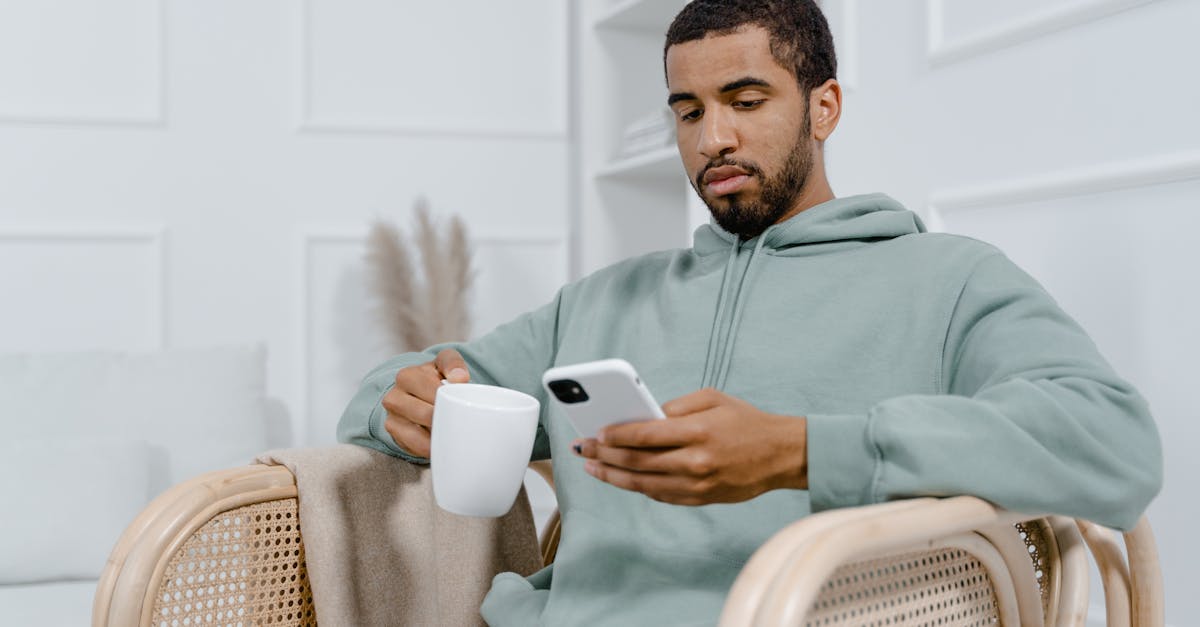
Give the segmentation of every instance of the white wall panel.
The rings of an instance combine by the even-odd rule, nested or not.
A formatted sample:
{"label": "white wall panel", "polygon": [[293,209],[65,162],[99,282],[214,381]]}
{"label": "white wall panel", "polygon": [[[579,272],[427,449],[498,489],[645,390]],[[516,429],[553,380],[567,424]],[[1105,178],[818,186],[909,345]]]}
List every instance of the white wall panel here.
{"label": "white wall panel", "polygon": [[933,211],[941,212],[973,207],[996,207],[1024,202],[1093,194],[1200,178],[1200,150],[1197,150],[1076,168],[1069,170],[1045,173],[1022,179],[1001,181],[957,188],[933,190],[930,196]]}
{"label": "white wall panel", "polygon": [[1079,4],[1078,0],[1007,0],[1003,3],[986,0],[932,0],[940,10],[942,19],[941,34],[943,39],[954,40],[968,38],[1003,24],[1011,24],[1049,10],[1062,10],[1063,6]]}
{"label": "white wall panel", "polygon": [[363,257],[366,250],[360,236],[346,236],[329,232],[305,236],[303,243],[304,275],[300,284],[302,290],[297,301],[303,317],[300,354],[305,357],[298,363],[300,374],[299,378],[308,402],[297,409],[297,433],[305,434],[307,444],[317,446],[335,443],[335,427],[346,404],[367,372],[390,356],[385,335],[373,309]]}
{"label": "white wall panel", "polygon": [[1004,2],[990,2],[986,0],[926,0],[929,19],[927,36],[930,61],[935,64],[951,63],[1023,43],[1036,38],[1110,15],[1154,0],[1008,0]]}
{"label": "white wall panel", "polygon": [[[1200,472],[1192,452],[1200,438],[1190,392],[1196,368],[1191,356],[1200,351],[1200,305],[1194,268],[1200,268],[1200,254],[1189,241],[1198,228],[1195,206],[1200,205],[1200,126],[1193,121],[1200,104],[1200,83],[1190,79],[1191,65],[1200,53],[1194,25],[1200,24],[1200,3],[1187,0],[1034,0],[913,0],[865,3],[860,13],[859,87],[847,96],[840,127],[826,147],[831,181],[839,195],[883,190],[925,215],[934,229],[966,234],[998,245],[1048,287],[1051,294],[1086,328],[1120,373],[1135,382],[1150,402],[1165,443],[1166,487],[1148,511],[1158,534],[1165,572],[1168,625],[1196,625],[1200,610],[1191,591],[1198,581],[1190,565],[1200,558],[1200,545],[1185,527],[1198,508],[1188,486]],[[1102,625],[1103,610],[1098,581],[1094,579],[1090,625]]]}
{"label": "white wall panel", "polygon": [[162,91],[163,43],[161,0],[6,0],[0,3],[0,121],[32,122],[129,123],[156,123],[162,115]]}
{"label": "white wall panel", "polygon": [[[0,350],[143,349],[265,343],[268,349],[267,392],[286,402],[297,446],[331,442],[337,415],[362,376],[382,357],[373,320],[362,310],[361,239],[368,223],[426,196],[435,210],[460,215],[475,234],[518,233],[523,239],[481,240],[478,253],[477,330],[547,300],[566,275],[566,6],[561,0],[509,4],[480,0],[427,3],[356,0],[0,0],[0,321]],[[335,231],[305,229],[322,223],[339,225]],[[164,236],[169,231],[170,259],[166,264]],[[298,231],[312,236],[298,246]]]}
{"label": "white wall panel", "polygon": [[161,346],[165,329],[164,256],[162,235],[154,229],[0,229],[0,294],[5,294],[0,312],[0,351],[19,351],[126,348],[152,349]]}
{"label": "white wall panel", "polygon": [[1154,525],[1164,570],[1169,619],[1175,624],[1191,624],[1182,618],[1196,611],[1191,599],[1193,562],[1200,550],[1191,522],[1200,512],[1190,480],[1200,475],[1200,460],[1194,454],[1195,443],[1200,441],[1200,427],[1195,420],[1194,380],[1198,371],[1195,357],[1200,348],[1200,307],[1194,234],[1200,231],[1200,175],[1175,181],[1076,196],[985,205],[942,213],[948,230],[985,239],[999,247],[1044,284],[1066,310],[1081,323],[1119,372],[1134,382],[1150,401],[1164,444],[1166,485],[1148,513]]}
{"label": "white wall panel", "polygon": [[302,127],[320,130],[360,130],[397,131],[424,134],[482,134],[508,136],[563,137],[566,126],[565,56],[566,8],[562,0],[542,0],[515,3],[454,0],[445,2],[399,3],[386,0],[302,0],[306,10],[301,38],[302,92]]}
{"label": "white wall panel", "polygon": [[854,90],[858,84],[858,60],[859,48],[858,33],[860,0],[821,0],[820,4],[825,15],[834,39],[838,63],[838,80],[844,90]]}
{"label": "white wall panel", "polygon": [[[299,362],[308,365],[299,377],[308,398],[296,430],[308,434],[309,445],[332,443],[337,421],[365,373],[393,354],[383,331],[364,261],[365,249],[363,232],[350,229],[317,229],[301,236],[302,273],[296,300],[304,315],[298,353],[307,356]],[[472,337],[477,337],[523,313],[547,303],[566,278],[566,252],[560,235],[523,234],[473,236],[475,281],[471,294]]]}
{"label": "white wall panel", "polygon": [[923,160],[934,187],[957,186],[967,181],[1018,178],[1100,162],[1113,162],[1195,150],[1200,144],[1200,125],[1186,123],[1200,107],[1200,82],[1185,80],[1181,60],[1195,58],[1197,47],[1190,24],[1200,23],[1200,3],[1163,0],[1146,3],[1106,19],[1096,20],[997,52],[913,75],[911,100],[902,100],[916,122],[911,145],[928,154]]}

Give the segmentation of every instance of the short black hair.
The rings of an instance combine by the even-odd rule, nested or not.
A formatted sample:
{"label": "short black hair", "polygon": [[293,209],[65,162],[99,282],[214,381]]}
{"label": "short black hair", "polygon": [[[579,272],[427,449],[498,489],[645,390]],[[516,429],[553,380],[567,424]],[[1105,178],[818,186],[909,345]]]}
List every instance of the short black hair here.
{"label": "short black hair", "polygon": [[808,92],[836,76],[837,62],[831,33],[823,13],[814,0],[693,0],[681,10],[668,28],[664,50],[664,71],[667,51],[673,45],[701,39],[711,35],[727,35],[747,26],[760,26],[769,33],[771,54],[781,66],[792,69],[803,92]]}

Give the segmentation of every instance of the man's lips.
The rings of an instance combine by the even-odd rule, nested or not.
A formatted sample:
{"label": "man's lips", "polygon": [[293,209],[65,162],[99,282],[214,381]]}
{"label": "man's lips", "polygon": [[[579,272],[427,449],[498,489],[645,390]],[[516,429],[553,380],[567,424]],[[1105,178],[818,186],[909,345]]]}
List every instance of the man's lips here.
{"label": "man's lips", "polygon": [[709,169],[705,172],[702,179],[709,192],[714,195],[721,196],[737,192],[750,180],[751,175],[744,169],[734,166],[727,165]]}
{"label": "man's lips", "polygon": [[750,175],[746,174],[742,174],[726,178],[713,180],[707,184],[708,191],[717,196],[721,196],[734,193],[740,191],[745,184],[749,181]]}
{"label": "man's lips", "polygon": [[706,184],[712,183],[713,181],[732,178],[741,175],[749,175],[747,171],[739,167],[726,165],[706,170],[703,176],[703,182]]}

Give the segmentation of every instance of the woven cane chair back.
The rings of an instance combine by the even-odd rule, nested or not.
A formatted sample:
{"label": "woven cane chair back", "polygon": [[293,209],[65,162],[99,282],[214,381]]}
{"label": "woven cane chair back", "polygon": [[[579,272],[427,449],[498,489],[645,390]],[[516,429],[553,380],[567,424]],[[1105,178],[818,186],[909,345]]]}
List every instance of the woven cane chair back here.
{"label": "woven cane chair back", "polygon": [[154,604],[151,623],[156,627],[175,627],[195,625],[307,627],[317,625],[304,559],[304,548],[300,539],[296,499],[281,499],[246,506],[223,512],[212,519],[188,538],[167,564]]}
{"label": "woven cane chair back", "polygon": [[1074,616],[1087,616],[1087,554],[1073,521],[1056,517],[1026,520],[969,496],[942,500],[922,499],[828,512],[794,523],[767,542],[751,559],[733,587],[722,616],[721,626],[799,626],[978,627],[989,625],[1033,627],[1067,625]]}
{"label": "woven cane chair back", "polygon": [[805,625],[815,626],[834,625],[887,626],[898,625],[956,625],[978,627],[998,624],[998,608],[987,569],[963,550],[947,549],[934,552],[916,553],[860,562],[841,567],[829,579],[805,619]]}
{"label": "woven cane chair back", "polygon": [[[971,551],[956,547],[944,547],[867,559],[840,566],[825,582],[804,619],[805,626],[922,627],[982,627],[1000,624],[1000,603],[995,582],[984,562]],[[1020,539],[1028,552],[1030,569],[1036,580],[1044,624],[1053,626],[1057,580],[1058,556],[1049,548],[1056,546],[1048,523],[1042,519],[1015,525],[1012,533]]]}
{"label": "woven cane chair back", "polygon": [[114,549],[98,585],[93,610],[93,627],[162,627],[279,625],[285,627],[317,625],[306,569],[298,516],[296,487],[292,475],[283,467],[250,466],[206,474],[174,487],[156,499],[127,529]]}

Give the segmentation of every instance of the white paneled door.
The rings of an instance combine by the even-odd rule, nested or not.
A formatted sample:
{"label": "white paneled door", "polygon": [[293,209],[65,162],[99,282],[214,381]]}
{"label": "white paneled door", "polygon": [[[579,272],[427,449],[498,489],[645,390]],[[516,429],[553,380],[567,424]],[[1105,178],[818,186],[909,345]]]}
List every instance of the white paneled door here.
{"label": "white paneled door", "polygon": [[[993,242],[1041,281],[1086,328],[1119,372],[1135,382],[1151,402],[1165,445],[1166,487],[1148,512],[1157,532],[1165,573],[1168,623],[1177,627],[1200,623],[1200,603],[1195,596],[1200,543],[1192,530],[1198,509],[1192,484],[1200,474],[1200,425],[1193,396],[1200,343],[1200,249],[1193,243],[1200,224],[1200,126],[1200,83],[1192,77],[1200,54],[1200,3],[1189,0],[827,0],[824,4],[834,29],[848,86],[841,127],[827,146],[832,181],[839,196],[868,191],[886,191],[923,214],[932,227]],[[1090,624],[1103,624],[1102,602],[1095,584]]]}

